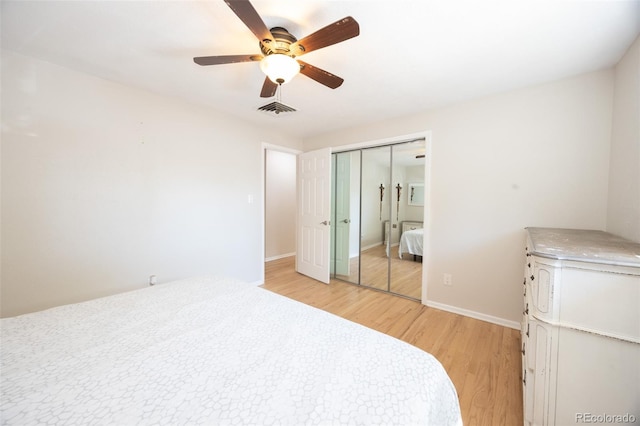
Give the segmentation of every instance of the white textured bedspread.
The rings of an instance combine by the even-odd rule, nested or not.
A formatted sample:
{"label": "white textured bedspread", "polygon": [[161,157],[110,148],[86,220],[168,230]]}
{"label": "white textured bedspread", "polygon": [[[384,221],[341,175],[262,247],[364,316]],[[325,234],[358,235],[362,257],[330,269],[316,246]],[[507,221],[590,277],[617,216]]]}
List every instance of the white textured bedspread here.
{"label": "white textured bedspread", "polygon": [[55,424],[60,425],[97,425],[344,424],[450,425],[461,424],[457,393],[440,363],[427,353],[401,341],[333,315],[248,284],[227,279],[203,278],[185,280],[7,319],[1,320],[1,388],[0,413],[2,424],[13,425]]}
{"label": "white textured bedspread", "polygon": [[399,257],[402,258],[403,253],[407,253],[415,255],[423,256],[423,249],[424,229],[416,229],[403,232],[401,236],[400,244],[399,249]]}

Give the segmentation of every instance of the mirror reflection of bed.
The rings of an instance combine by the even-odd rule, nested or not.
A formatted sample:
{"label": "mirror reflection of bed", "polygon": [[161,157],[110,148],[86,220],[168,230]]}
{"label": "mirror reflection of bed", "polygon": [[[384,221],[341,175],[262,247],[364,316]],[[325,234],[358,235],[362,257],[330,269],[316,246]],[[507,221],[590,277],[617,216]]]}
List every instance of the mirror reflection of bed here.
{"label": "mirror reflection of bed", "polygon": [[421,223],[404,222],[402,226],[402,232],[398,249],[398,255],[400,259],[405,259],[409,256],[413,256],[414,261],[418,259],[418,257],[421,262],[423,254],[423,250],[424,230]]}
{"label": "mirror reflection of bed", "polygon": [[420,301],[422,290],[422,274],[425,164],[424,158],[425,144],[424,139],[397,144],[337,153],[333,154],[332,217],[331,276],[354,284],[389,292]]}

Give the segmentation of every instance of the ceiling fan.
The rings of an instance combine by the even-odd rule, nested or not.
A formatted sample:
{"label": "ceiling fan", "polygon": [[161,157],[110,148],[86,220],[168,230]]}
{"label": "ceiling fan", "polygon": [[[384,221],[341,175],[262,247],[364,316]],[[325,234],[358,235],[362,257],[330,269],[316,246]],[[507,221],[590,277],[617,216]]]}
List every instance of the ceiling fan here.
{"label": "ceiling fan", "polygon": [[302,39],[298,40],[283,27],[276,27],[268,29],[255,9],[248,0],[225,0],[225,2],[258,39],[262,55],[232,55],[197,57],[193,59],[195,63],[203,66],[256,61],[260,61],[260,66],[266,76],[260,95],[262,97],[274,97],[279,85],[289,82],[296,74],[300,73],[330,88],[335,89],[343,83],[343,79],[331,73],[295,58],[307,53],[344,41],[359,35],[359,24],[351,17],[346,17],[331,24]]}

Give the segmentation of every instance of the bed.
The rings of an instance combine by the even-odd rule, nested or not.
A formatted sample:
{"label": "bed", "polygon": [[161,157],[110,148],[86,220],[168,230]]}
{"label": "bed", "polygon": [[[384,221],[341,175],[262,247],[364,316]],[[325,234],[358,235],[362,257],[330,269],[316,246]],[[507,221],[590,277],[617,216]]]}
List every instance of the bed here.
{"label": "bed", "polygon": [[74,304],[1,320],[1,387],[0,416],[2,425],[62,424],[66,425],[227,424],[389,424],[462,425],[456,390],[440,363],[431,355],[404,342],[326,312],[234,279],[209,277],[177,281],[81,303]]}
{"label": "bed", "polygon": [[401,259],[402,259],[403,253],[407,253],[411,254],[415,256],[423,256],[423,251],[424,229],[420,228],[421,229],[408,230],[402,233],[400,240],[399,248],[398,252]]}

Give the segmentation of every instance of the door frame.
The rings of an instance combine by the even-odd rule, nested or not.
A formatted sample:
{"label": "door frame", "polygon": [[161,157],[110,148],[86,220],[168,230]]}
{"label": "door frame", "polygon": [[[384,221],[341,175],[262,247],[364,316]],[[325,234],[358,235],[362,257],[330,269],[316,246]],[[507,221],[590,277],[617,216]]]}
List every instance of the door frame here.
{"label": "door frame", "polygon": [[[295,181],[297,186],[298,171],[297,170],[297,155],[304,152],[300,150],[265,142],[261,142],[261,147],[261,202],[261,213],[260,217],[261,223],[260,227],[261,231],[260,240],[260,255],[262,260],[261,275],[259,282],[260,284],[264,284],[265,280],[266,244],[266,187],[267,181],[266,158],[268,150],[287,153],[296,156],[296,172]],[[297,222],[295,226],[297,227]]]}

